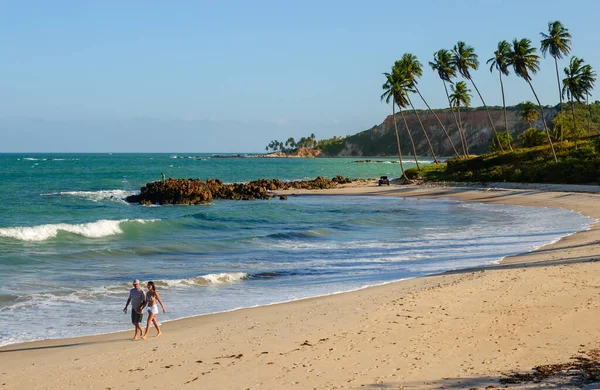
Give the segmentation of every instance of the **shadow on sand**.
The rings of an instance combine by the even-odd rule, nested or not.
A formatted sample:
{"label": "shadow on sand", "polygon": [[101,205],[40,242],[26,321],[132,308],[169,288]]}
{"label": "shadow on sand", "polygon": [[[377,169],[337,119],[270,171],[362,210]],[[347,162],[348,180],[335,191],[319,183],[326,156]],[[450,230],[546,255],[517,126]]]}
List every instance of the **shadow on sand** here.
{"label": "shadow on sand", "polygon": [[[40,346],[36,345],[42,342],[36,341],[30,343],[18,344],[13,347],[9,345],[0,349],[0,354],[30,351],[50,350],[55,349],[79,346],[94,345],[100,345],[121,342],[127,341],[128,340],[123,338],[114,339],[94,341],[87,341],[75,342],[61,343],[61,340],[55,340],[56,343],[51,345],[44,345]],[[85,337],[90,337],[88,336],[82,336]]]}

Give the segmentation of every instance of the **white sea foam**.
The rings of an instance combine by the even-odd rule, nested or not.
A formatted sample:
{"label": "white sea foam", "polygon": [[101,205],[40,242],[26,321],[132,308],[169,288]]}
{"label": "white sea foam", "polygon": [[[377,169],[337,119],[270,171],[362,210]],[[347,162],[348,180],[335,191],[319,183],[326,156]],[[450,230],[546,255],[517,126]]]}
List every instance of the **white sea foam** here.
{"label": "white sea foam", "polygon": [[163,280],[155,281],[157,285],[172,287],[183,287],[204,286],[239,282],[247,280],[249,276],[247,273],[241,272],[233,272],[229,273],[207,274],[192,278]]}
{"label": "white sea foam", "polygon": [[30,161],[77,161],[80,159],[76,158],[39,158],[25,157],[27,158],[23,158],[23,160]]}
{"label": "white sea foam", "polygon": [[0,228],[0,237],[10,238],[25,241],[44,241],[57,236],[58,232],[62,231],[90,238],[97,238],[110,236],[123,233],[120,225],[125,222],[130,222],[143,223],[156,221],[158,220],[127,219],[122,220],[101,220],[93,222],[78,224],[50,224],[27,227],[16,227]]}
{"label": "white sea foam", "polygon": [[[140,252],[139,247],[132,248],[133,255],[148,258],[150,263],[127,273],[128,265],[138,265],[137,261],[123,261],[123,256],[103,256],[102,263],[117,265],[117,277],[124,280],[103,279],[106,268],[101,268],[98,280],[91,278],[69,280],[66,287],[61,284],[66,279],[50,280],[49,288],[38,288],[37,281],[26,280],[33,288],[22,285],[12,290],[0,285],[0,293],[10,297],[1,303],[6,307],[0,309],[0,315],[9,320],[8,326],[0,330],[0,345],[43,338],[57,338],[88,334],[90,329],[107,332],[125,329],[128,317],[121,314],[122,304],[130,287],[128,276],[154,280],[168,307],[168,313],[159,315],[162,322],[191,315],[233,310],[237,308],[265,305],[354,290],[370,285],[384,284],[399,279],[497,262],[502,257],[531,250],[579,229],[588,229],[593,220],[574,216],[565,210],[470,204],[465,206],[448,201],[442,201],[459,209],[460,216],[481,213],[482,219],[467,219],[455,228],[444,220],[408,229],[400,234],[364,235],[339,238],[337,229],[330,236],[317,238],[304,234],[276,234],[263,237],[262,232],[244,242],[262,251],[246,261],[239,262],[225,253],[206,264],[190,242],[183,250],[173,243],[173,249],[153,244],[147,247],[148,252]],[[177,279],[160,271],[180,267],[179,252],[196,259],[192,265],[181,269],[187,275],[201,275]],[[72,313],[89,313],[90,303],[106,305],[106,314],[102,316],[70,316],[58,315],[66,310]],[[208,266],[214,269],[244,272],[210,273],[198,270]],[[282,277],[252,277],[261,273],[277,275]],[[426,203],[422,207],[430,207],[425,200],[410,200],[414,204]],[[41,325],[36,319],[41,317],[49,318]],[[263,256],[262,250],[278,249]],[[28,292],[16,299],[18,291]],[[352,198],[353,203],[364,198]],[[375,202],[366,196],[364,201]]]}
{"label": "white sea foam", "polygon": [[134,191],[120,190],[117,189],[113,190],[86,191],[68,191],[58,192],[52,193],[42,194],[42,196],[50,196],[54,195],[69,196],[86,198],[92,201],[96,202],[106,200],[114,200],[123,201],[127,196],[134,195],[138,193],[138,191]]}

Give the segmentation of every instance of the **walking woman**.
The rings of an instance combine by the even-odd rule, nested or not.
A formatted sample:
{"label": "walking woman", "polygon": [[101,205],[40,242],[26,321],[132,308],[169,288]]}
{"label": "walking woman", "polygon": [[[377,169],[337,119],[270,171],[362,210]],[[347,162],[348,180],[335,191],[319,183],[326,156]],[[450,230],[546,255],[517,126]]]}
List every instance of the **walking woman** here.
{"label": "walking woman", "polygon": [[156,316],[158,313],[158,309],[157,302],[159,303],[164,313],[166,313],[166,310],[157,291],[156,290],[154,282],[149,281],[147,285],[146,301],[147,305],[148,317],[147,324],[144,335],[142,337],[144,340],[147,337],[149,330],[151,322],[153,323],[157,331],[156,337],[160,336],[161,332],[158,321],[156,320]]}

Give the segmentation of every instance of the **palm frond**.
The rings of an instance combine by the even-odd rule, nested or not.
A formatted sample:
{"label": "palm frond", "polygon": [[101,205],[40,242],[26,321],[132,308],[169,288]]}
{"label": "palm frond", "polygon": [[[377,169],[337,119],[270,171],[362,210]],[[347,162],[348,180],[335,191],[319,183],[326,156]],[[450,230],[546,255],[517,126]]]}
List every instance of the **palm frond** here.
{"label": "palm frond", "polygon": [[548,22],[548,34],[542,32],[540,33],[542,38],[540,49],[545,58],[548,53],[556,59],[561,59],[565,55],[569,55],[571,48],[571,35],[568,31],[568,29],[564,27],[560,21]]}
{"label": "palm frond", "polygon": [[452,57],[451,64],[463,77],[467,79],[471,79],[470,71],[471,69],[476,70],[478,69],[479,65],[478,57],[473,48],[473,47],[466,45],[466,42],[460,41],[452,48]]}
{"label": "palm frond", "polygon": [[564,68],[565,77],[563,81],[562,95],[568,98],[572,98],[580,102],[592,91],[596,80],[596,74],[592,69],[591,65],[585,63],[584,59],[573,56],[570,60],[569,66]]}
{"label": "palm frond", "polygon": [[509,67],[508,63],[511,52],[509,43],[504,40],[498,43],[497,49],[494,53],[494,57],[488,59],[486,63],[490,65],[490,73],[495,69],[507,76],[509,75]]}
{"label": "palm frond", "polygon": [[467,86],[467,85],[464,81],[460,81],[455,84],[452,89],[452,94],[449,96],[452,107],[469,107],[471,102],[471,96],[470,94],[471,90]]}
{"label": "palm frond", "polygon": [[440,79],[446,82],[452,83],[452,78],[456,76],[457,69],[451,64],[452,58],[452,54],[447,49],[441,49],[433,54],[434,60],[429,62],[430,67],[437,72]]}
{"label": "palm frond", "polygon": [[540,69],[539,62],[539,55],[536,54],[537,50],[535,47],[531,46],[531,41],[526,38],[521,39],[514,39],[512,50],[507,62],[507,66],[512,66],[514,71],[517,76],[521,77],[527,81],[531,81],[531,75],[535,74]]}

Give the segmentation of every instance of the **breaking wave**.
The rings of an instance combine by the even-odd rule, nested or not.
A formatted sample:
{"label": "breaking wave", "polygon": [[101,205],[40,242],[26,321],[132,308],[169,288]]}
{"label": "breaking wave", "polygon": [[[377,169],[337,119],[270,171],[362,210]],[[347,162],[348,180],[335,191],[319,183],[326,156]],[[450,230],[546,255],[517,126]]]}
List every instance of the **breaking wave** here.
{"label": "breaking wave", "polygon": [[248,280],[250,276],[248,273],[240,272],[233,272],[231,273],[222,273],[208,274],[185,279],[158,280],[153,282],[157,285],[155,286],[172,287],[184,287],[205,286],[240,282]]}
{"label": "breaking wave", "polygon": [[27,227],[16,227],[0,228],[0,237],[10,238],[23,241],[44,241],[57,236],[59,232],[65,232],[89,238],[98,238],[110,236],[123,233],[121,224],[130,222],[142,224],[157,221],[156,219],[151,220],[135,219],[126,219],[122,220],[101,220],[93,222],[78,224],[50,224]]}

